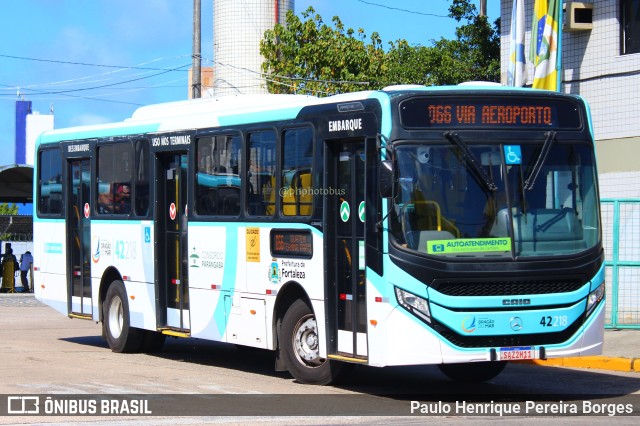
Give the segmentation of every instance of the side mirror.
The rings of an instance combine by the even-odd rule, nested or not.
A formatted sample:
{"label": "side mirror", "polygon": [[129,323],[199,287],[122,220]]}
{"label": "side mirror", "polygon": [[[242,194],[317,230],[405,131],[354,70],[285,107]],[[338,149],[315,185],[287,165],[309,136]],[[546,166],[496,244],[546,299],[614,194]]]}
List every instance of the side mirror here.
{"label": "side mirror", "polygon": [[380,163],[379,170],[379,193],[382,198],[391,198],[393,195],[393,177],[394,173],[392,160],[385,160]]}

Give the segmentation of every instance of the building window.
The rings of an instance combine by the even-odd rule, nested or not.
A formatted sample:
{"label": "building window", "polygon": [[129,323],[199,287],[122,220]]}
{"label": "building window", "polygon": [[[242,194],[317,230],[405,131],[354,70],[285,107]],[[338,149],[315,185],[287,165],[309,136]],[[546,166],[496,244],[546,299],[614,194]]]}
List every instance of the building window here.
{"label": "building window", "polygon": [[627,54],[640,53],[640,0],[622,0],[621,3],[622,53]]}

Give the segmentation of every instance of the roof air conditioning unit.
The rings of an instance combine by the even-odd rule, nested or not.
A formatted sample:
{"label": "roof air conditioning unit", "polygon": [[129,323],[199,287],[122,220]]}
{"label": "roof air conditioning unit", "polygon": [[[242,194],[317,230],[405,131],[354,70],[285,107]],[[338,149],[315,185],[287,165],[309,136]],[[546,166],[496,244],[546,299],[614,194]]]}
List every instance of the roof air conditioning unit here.
{"label": "roof air conditioning unit", "polygon": [[580,2],[566,2],[564,6],[565,8],[565,17],[564,30],[570,31],[593,30],[593,4]]}

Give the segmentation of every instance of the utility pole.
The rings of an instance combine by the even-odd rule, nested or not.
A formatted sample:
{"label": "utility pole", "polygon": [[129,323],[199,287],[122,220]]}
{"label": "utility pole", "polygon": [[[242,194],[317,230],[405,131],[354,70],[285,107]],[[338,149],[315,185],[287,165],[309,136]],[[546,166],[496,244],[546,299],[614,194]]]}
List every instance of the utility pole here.
{"label": "utility pole", "polygon": [[201,0],[194,0],[193,5],[193,38],[192,69],[192,99],[201,98]]}
{"label": "utility pole", "polygon": [[480,7],[479,16],[486,16],[487,4],[487,0],[480,0]]}

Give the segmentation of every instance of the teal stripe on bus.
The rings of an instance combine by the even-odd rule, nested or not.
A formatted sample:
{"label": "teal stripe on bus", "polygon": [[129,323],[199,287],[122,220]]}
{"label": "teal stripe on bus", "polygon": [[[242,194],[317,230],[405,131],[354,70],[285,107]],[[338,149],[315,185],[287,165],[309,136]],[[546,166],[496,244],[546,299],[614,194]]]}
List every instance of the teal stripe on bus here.
{"label": "teal stripe on bus", "polygon": [[55,131],[43,133],[38,140],[40,144],[64,141],[88,139],[142,134],[150,132],[156,132],[160,126],[159,122],[151,124],[125,125],[120,126],[110,125],[106,125],[103,127],[97,126],[90,128],[83,127],[71,128],[66,131]]}
{"label": "teal stripe on bus", "polygon": [[221,127],[227,126],[255,123],[263,123],[284,120],[289,120],[297,118],[298,114],[302,110],[303,106],[298,107],[286,108],[269,111],[262,111],[243,114],[237,114],[217,117]]}

